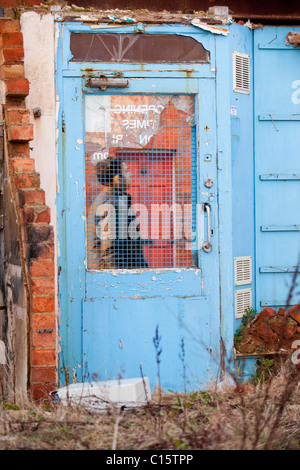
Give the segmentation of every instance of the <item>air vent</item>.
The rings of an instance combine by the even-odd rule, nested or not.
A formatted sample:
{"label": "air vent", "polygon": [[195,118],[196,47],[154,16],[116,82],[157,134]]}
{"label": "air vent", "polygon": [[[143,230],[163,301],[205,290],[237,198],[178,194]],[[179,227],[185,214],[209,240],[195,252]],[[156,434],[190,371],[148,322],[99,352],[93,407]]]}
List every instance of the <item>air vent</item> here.
{"label": "air vent", "polygon": [[247,288],[249,289],[245,289],[235,290],[235,318],[241,318],[245,315],[245,310],[249,308],[252,308],[252,288]]}
{"label": "air vent", "polygon": [[235,286],[248,285],[252,283],[252,260],[251,256],[247,256],[243,257],[235,257],[234,260],[234,270],[235,282]]}
{"label": "air vent", "polygon": [[233,51],[233,91],[235,92],[249,94],[250,92],[250,60],[249,55],[244,54]]}

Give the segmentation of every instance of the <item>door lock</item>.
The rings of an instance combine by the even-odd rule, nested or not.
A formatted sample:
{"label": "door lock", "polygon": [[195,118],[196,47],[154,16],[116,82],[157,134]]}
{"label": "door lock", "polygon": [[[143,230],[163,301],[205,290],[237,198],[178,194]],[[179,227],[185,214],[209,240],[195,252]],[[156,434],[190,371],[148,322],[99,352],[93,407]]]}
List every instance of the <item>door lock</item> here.
{"label": "door lock", "polygon": [[209,188],[213,186],[213,181],[212,179],[209,179],[205,180],[205,185],[208,189]]}

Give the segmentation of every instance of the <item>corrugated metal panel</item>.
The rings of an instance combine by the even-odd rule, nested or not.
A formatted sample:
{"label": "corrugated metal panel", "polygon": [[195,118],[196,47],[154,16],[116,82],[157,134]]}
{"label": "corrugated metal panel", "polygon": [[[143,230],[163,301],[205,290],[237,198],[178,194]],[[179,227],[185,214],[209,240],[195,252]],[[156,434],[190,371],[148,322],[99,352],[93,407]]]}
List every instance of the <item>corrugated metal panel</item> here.
{"label": "corrugated metal panel", "polygon": [[[300,190],[299,180],[300,173],[299,158],[300,134],[299,130],[300,102],[299,95],[300,91],[300,51],[292,46],[285,45],[286,36],[290,29],[266,27],[254,33],[254,37],[255,125],[255,163],[256,251],[257,310],[265,306],[279,307],[288,302],[295,304],[298,300],[295,292],[290,296],[295,268],[299,261],[300,245],[300,221],[299,212]],[[299,29],[294,30],[299,33]]]}

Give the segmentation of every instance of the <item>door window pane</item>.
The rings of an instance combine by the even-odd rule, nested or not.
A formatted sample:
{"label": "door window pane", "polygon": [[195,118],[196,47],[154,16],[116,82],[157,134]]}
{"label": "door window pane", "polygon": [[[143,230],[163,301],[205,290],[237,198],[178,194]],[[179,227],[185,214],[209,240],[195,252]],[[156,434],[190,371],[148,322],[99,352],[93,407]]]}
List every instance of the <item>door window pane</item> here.
{"label": "door window pane", "polygon": [[70,48],[72,55],[72,61],[87,62],[108,62],[149,63],[209,63],[210,59],[209,51],[206,50],[201,43],[190,37],[178,35],[162,34],[153,34],[149,35],[131,34],[95,33],[71,33]]}
{"label": "door window pane", "polygon": [[88,95],[85,99],[85,130],[87,241],[87,267],[92,270],[107,269],[132,269],[192,267],[192,254],[193,218],[196,186],[195,181],[194,97],[189,95],[164,96],[136,95],[108,96]]}

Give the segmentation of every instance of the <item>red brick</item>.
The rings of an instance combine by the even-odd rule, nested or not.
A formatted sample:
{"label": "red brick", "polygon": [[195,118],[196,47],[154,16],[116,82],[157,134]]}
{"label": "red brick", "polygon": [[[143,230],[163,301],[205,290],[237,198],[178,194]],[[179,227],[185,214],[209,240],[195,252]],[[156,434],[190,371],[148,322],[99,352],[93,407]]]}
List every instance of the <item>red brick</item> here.
{"label": "red brick", "polygon": [[26,248],[28,249],[27,258],[30,259],[48,260],[50,261],[54,260],[55,252],[54,243],[50,243],[47,242],[43,243],[33,243]]}
{"label": "red brick", "polygon": [[259,336],[263,341],[265,343],[269,345],[272,344],[270,345],[276,344],[276,343],[278,339],[277,335],[274,333],[266,323],[261,322],[256,328],[256,330],[259,335]]}
{"label": "red brick", "polygon": [[55,383],[56,381],[56,368],[52,366],[46,367],[40,366],[42,367],[33,366],[31,372],[31,382],[34,383]]}
{"label": "red brick", "polygon": [[2,34],[2,46],[5,47],[23,47],[23,36],[22,32],[8,32]]}
{"label": "red brick", "polygon": [[22,78],[18,78],[4,79],[5,91],[5,93],[6,97],[17,98],[19,97],[24,98],[29,94],[29,83],[28,79],[24,78],[20,77]]}
{"label": "red brick", "polygon": [[44,329],[51,329],[55,330],[56,328],[56,315],[53,313],[48,313],[50,314],[44,313],[46,314],[33,314],[32,317],[32,326],[33,330]]}
{"label": "red brick", "polygon": [[45,204],[45,191],[41,189],[33,189],[30,188],[26,189],[20,189],[19,192],[19,204],[22,208],[24,205],[41,204],[41,205]]}
{"label": "red brick", "polygon": [[289,310],[289,315],[298,323],[300,323],[300,305],[296,304],[297,305],[293,305]]}
{"label": "red brick", "polygon": [[26,237],[27,240],[29,244],[33,244],[32,243],[36,244],[45,242],[49,243],[49,242],[53,243],[54,241],[54,236],[53,227],[48,224],[47,223],[43,224],[32,223],[27,226]]}
{"label": "red brick", "polygon": [[25,224],[30,223],[34,221],[34,210],[31,208],[21,208],[20,211],[20,215],[22,223]]}
{"label": "red brick", "polygon": [[50,365],[55,366],[56,364],[56,350],[54,349],[48,350],[50,349],[42,349],[38,350],[33,350],[32,357],[32,365],[39,365],[41,366],[46,365]]}
{"label": "red brick", "polygon": [[[0,18],[0,34],[8,33],[12,33],[19,32],[20,30],[20,23],[18,20],[14,20],[9,18]],[[3,7],[7,6],[11,6],[11,2],[10,5],[5,5],[5,0],[1,0],[3,1],[1,2]]]}
{"label": "red brick", "polygon": [[24,142],[33,140],[34,137],[33,132],[33,125],[29,124],[28,125],[24,125],[20,124],[21,125],[14,125],[8,126],[7,131],[7,136],[9,141],[11,141]]}
{"label": "red brick", "polygon": [[2,48],[2,64],[8,64],[18,62],[23,62],[24,60],[24,48],[22,47],[12,47],[10,48]]}
{"label": "red brick", "polygon": [[19,108],[24,107],[25,104],[24,97],[18,97],[14,96],[10,97],[11,96],[6,96],[6,106],[10,108]]}
{"label": "red brick", "polygon": [[40,206],[35,209],[35,218],[34,222],[37,223],[50,223],[51,219],[50,208],[47,206]]}
{"label": "red brick", "polygon": [[33,295],[32,302],[32,312],[35,313],[50,313],[55,312],[55,297],[53,296],[37,296]]}
{"label": "red brick", "polygon": [[24,65],[23,63],[18,63],[16,64],[10,64],[2,65],[2,67],[0,67],[0,77],[2,80],[5,79],[18,78],[22,78],[25,76]]}
{"label": "red brick", "polygon": [[48,394],[56,389],[56,384],[44,384],[40,385],[38,384],[34,384],[30,386],[31,395],[33,400],[39,403],[47,403],[52,402],[53,404],[53,399],[50,398]]}
{"label": "red brick", "polygon": [[22,108],[15,108],[11,109],[6,109],[5,118],[8,126],[16,124],[26,124],[30,123],[30,117],[29,110]]}
{"label": "red brick", "polygon": [[39,188],[40,184],[40,177],[39,173],[33,172],[35,173],[21,173],[16,175],[14,179],[14,183],[16,188]]}
{"label": "red brick", "polygon": [[32,278],[36,277],[40,278],[41,277],[49,277],[54,276],[55,272],[55,266],[54,261],[48,261],[41,260],[37,261],[33,261],[31,267],[31,276]]}
{"label": "red brick", "polygon": [[54,278],[44,278],[42,279],[32,279],[31,285],[31,289],[32,293],[35,296],[44,295],[46,296],[55,295],[55,283]]}
{"label": "red brick", "polygon": [[281,306],[278,310],[278,315],[281,316],[285,316],[289,313],[283,308]]}
{"label": "red brick", "polygon": [[51,333],[43,333],[33,332],[32,337],[32,344],[34,348],[55,348],[56,346],[56,333],[55,331]]}
{"label": "red brick", "polygon": [[35,206],[26,206],[20,211],[22,218],[22,222],[26,224],[29,223],[49,223],[50,221],[50,210],[48,206],[44,205],[43,206],[37,205],[33,205]]}
{"label": "red brick", "polygon": [[268,308],[266,307],[260,312],[257,318],[257,321],[261,321],[265,319],[266,318],[271,318],[277,315],[275,310],[272,308]]}
{"label": "red brick", "polygon": [[35,168],[35,163],[34,159],[28,158],[12,158],[11,161],[13,171],[18,172],[24,173],[25,172],[34,172]]}
{"label": "red brick", "polygon": [[30,156],[30,150],[29,143],[27,142],[8,142],[8,153],[11,158],[16,157],[25,157],[29,158]]}

